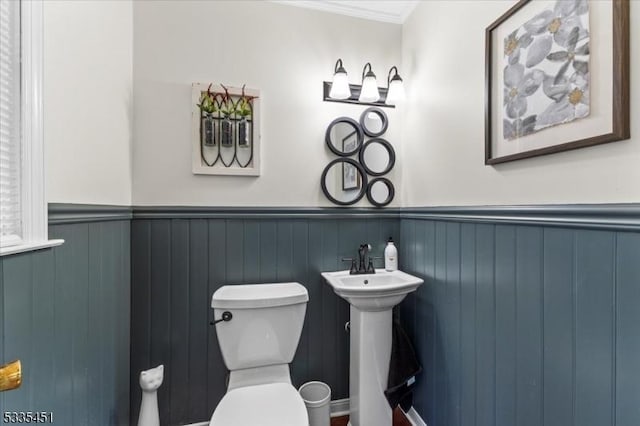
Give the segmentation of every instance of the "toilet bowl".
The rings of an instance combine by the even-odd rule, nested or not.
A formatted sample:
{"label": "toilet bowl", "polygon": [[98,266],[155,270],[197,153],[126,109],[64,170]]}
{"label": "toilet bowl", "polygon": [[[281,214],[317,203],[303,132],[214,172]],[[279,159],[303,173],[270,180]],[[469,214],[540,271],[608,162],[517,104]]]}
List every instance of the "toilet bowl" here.
{"label": "toilet bowl", "polygon": [[300,338],[308,300],[308,291],[298,283],[276,283],[268,284],[234,285],[221,287],[213,295],[212,300],[218,340],[225,365],[230,371],[228,388],[226,393],[216,408],[210,420],[209,426],[245,426],[249,425],[270,426],[308,426],[309,422],[305,404],[297,391],[291,384],[289,365],[292,361]]}

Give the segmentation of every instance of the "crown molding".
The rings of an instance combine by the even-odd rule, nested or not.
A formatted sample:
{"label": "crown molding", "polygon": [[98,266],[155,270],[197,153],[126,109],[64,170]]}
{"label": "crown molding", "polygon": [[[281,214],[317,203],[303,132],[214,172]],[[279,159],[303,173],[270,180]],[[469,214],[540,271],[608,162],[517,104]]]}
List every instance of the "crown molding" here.
{"label": "crown molding", "polygon": [[419,2],[415,0],[409,1],[397,2],[398,4],[402,3],[405,7],[396,7],[394,12],[384,11],[375,5],[381,2],[375,1],[341,2],[329,0],[269,0],[273,3],[305,8],[354,17],[382,22],[397,24],[401,25],[413,11]]}

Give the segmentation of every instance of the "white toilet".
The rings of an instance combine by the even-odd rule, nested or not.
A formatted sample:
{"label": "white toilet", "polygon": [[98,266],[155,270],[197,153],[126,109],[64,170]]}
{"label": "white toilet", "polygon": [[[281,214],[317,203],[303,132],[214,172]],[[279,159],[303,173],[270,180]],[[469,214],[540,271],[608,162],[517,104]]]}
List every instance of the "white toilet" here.
{"label": "white toilet", "polygon": [[227,392],[214,411],[209,426],[308,426],[309,422],[304,402],[291,383],[289,365],[292,361],[297,347],[303,326],[308,298],[308,291],[298,283],[277,283],[270,284],[222,286],[212,296],[215,320],[232,317],[227,321],[221,321],[216,324],[217,336],[225,364],[230,371]]}

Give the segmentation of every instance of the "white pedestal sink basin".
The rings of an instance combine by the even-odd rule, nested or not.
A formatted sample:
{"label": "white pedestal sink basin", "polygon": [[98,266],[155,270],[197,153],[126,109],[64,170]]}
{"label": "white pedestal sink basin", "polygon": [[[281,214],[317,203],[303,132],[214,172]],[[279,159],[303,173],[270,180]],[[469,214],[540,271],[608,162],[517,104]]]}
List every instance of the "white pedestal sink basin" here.
{"label": "white pedestal sink basin", "polygon": [[392,341],[392,308],[403,300],[407,294],[414,291],[423,283],[422,279],[400,271],[387,272],[381,269],[374,274],[358,275],[350,275],[349,271],[325,272],[321,274],[337,295],[350,302],[350,426],[392,426],[392,411],[384,395],[387,383]]}

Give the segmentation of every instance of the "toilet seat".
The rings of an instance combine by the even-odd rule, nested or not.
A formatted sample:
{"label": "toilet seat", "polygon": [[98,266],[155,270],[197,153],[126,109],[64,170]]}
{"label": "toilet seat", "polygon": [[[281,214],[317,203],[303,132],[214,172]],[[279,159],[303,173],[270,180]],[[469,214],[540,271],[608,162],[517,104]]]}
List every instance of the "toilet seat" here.
{"label": "toilet seat", "polygon": [[249,425],[262,426],[308,426],[309,422],[305,405],[297,390],[289,383],[272,383],[262,385],[248,386],[234,389],[228,392],[219,403],[212,416],[209,426],[245,426]]}

